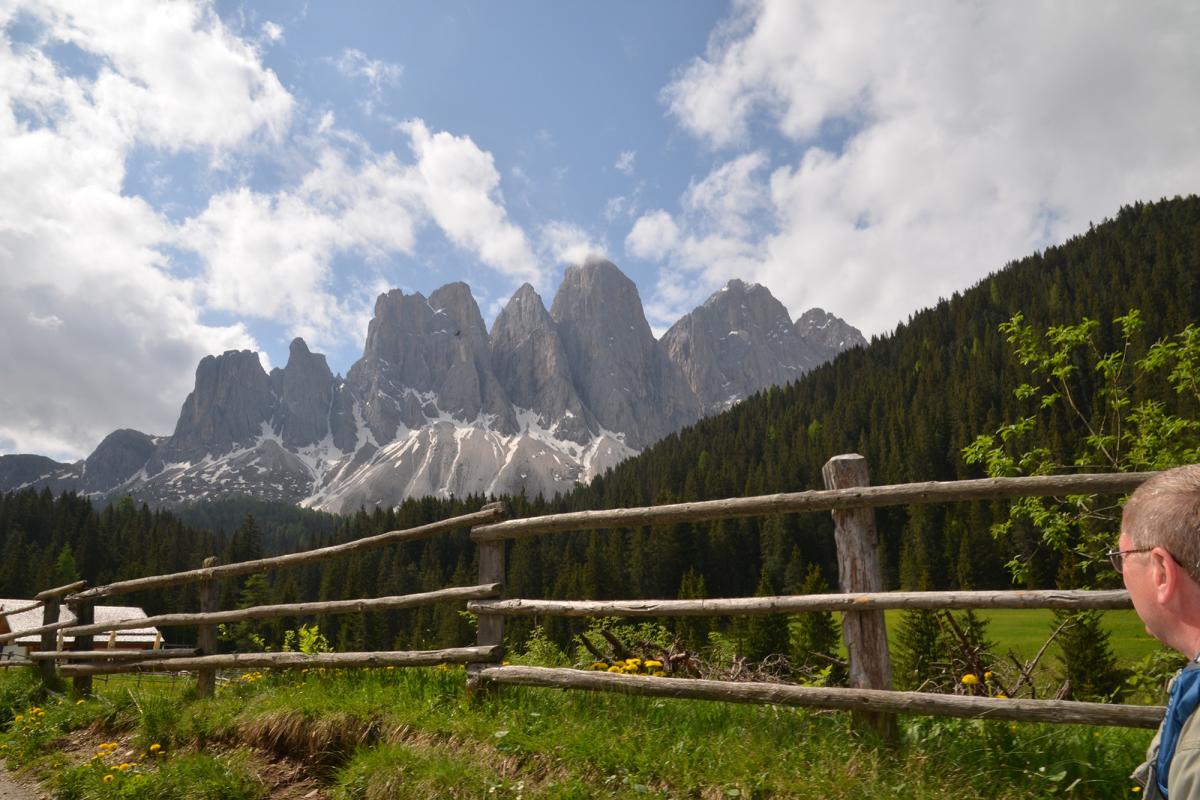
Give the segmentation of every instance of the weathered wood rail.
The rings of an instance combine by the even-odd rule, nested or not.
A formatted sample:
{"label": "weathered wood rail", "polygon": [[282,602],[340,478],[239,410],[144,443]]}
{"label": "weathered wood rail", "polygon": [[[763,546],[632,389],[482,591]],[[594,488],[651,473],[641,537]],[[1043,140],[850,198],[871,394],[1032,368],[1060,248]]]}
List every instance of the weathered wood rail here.
{"label": "weathered wood rail", "polygon": [[[465,663],[469,688],[475,692],[489,686],[524,685],[666,697],[772,704],[846,710],[887,738],[896,735],[896,713],[1153,728],[1164,713],[1161,707],[990,698],[891,691],[890,659],[883,619],[884,609],[1121,609],[1131,607],[1125,591],[1034,591],[882,592],[873,509],[881,506],[1130,492],[1154,473],[1067,475],[870,486],[865,460],[854,454],[834,457],[824,466],[824,490],[635,508],[577,512],[506,521],[503,504],[493,503],[474,513],[408,529],[391,531],[339,545],[225,565],[208,558],[200,569],[126,580],[86,589],[80,582],[39,593],[33,606],[0,613],[9,615],[43,606],[42,649],[30,655],[48,677],[57,672],[74,679],[77,690],[87,691],[92,676],[127,672],[194,671],[200,695],[213,693],[217,669],[282,668],[355,668]],[[547,534],[620,529],[771,514],[822,511],[833,513],[839,566],[839,594],[684,600],[551,600],[503,597],[508,542]],[[841,611],[850,668],[850,688],[819,688],[770,683],[750,683],[640,676],[500,665],[506,616],[618,617],[712,617]],[[479,584],[399,596],[269,605],[227,611],[216,608],[220,580],[327,560],[367,550],[429,538],[465,528],[478,547]],[[295,616],[387,611],[438,602],[461,602],[479,617],[476,646],[436,650],[359,653],[217,653],[217,624]],[[91,611],[97,600],[131,592],[199,583],[200,613],[165,614],[138,619],[91,622]],[[127,651],[92,649],[92,635],[148,626],[196,626],[198,647],[186,650]],[[58,622],[59,606],[64,601],[75,611],[77,622]],[[55,635],[75,637],[71,651],[55,645]]]}

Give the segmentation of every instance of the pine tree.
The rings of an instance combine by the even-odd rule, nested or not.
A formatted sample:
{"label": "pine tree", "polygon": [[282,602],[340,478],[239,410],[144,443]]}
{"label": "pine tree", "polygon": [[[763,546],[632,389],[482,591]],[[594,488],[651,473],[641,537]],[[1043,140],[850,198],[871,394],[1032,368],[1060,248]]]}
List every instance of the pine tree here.
{"label": "pine tree", "polygon": [[[744,631],[740,644],[741,654],[751,661],[761,662],[769,656],[789,653],[789,629],[787,616],[783,614],[771,614],[769,615],[757,615],[745,618]],[[756,590],[756,596],[771,596],[777,593],[768,575],[764,573],[759,580]]]}
{"label": "pine tree", "polygon": [[[843,685],[846,680],[846,669],[837,660],[840,641],[839,627],[832,613],[827,611],[813,611],[795,615],[791,624],[790,654],[794,664],[804,672],[810,674],[830,669],[826,683],[832,685]],[[800,594],[823,594],[829,592],[829,587],[819,567],[814,564],[809,569],[800,588]]]}

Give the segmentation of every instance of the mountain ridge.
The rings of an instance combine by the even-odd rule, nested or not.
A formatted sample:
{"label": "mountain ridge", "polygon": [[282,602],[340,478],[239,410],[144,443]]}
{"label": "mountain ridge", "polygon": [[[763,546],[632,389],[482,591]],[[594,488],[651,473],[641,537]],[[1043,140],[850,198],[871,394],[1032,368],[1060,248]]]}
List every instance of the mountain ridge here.
{"label": "mountain ridge", "polygon": [[242,494],[333,511],[399,503],[407,497],[482,494],[553,494],[568,491],[673,432],[766,387],[789,381],[851,346],[866,344],[860,333],[841,319],[838,345],[799,332],[783,306],[763,287],[734,280],[656,340],[650,329],[635,284],[610,261],[596,260],[568,268],[549,310],[529,284],[519,287],[488,331],[468,285],[454,281],[425,296],[393,289],[378,296],[361,357],[343,377],[332,374],[324,355],[312,352],[301,338],[292,341],[286,366],[266,372],[253,350],[229,351],[202,359],[172,435],[157,437],[135,431],[115,431],[85,460],[68,465],[29,455],[0,456],[0,491],[36,485],[108,499],[127,494],[157,505],[176,505],[207,498]]}

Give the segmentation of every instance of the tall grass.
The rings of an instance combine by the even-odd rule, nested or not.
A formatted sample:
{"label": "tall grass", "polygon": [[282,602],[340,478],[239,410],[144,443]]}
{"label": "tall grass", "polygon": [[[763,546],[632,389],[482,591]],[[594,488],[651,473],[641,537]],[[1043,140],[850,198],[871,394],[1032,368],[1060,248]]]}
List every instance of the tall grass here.
{"label": "tall grass", "polygon": [[[937,719],[913,717],[902,719],[903,743],[891,748],[853,731],[846,715],[795,709],[515,687],[468,699],[461,669],[427,669],[267,674],[262,680],[222,687],[215,699],[187,702],[173,715],[138,689],[114,683],[80,706],[67,699],[46,702],[51,737],[94,724],[120,730],[136,750],[152,739],[170,744],[173,762],[183,750],[209,755],[213,746],[263,748],[295,758],[317,770],[337,798],[431,798],[435,797],[562,798],[651,796],[665,798],[886,797],[890,799],[975,796],[985,798],[1128,797],[1131,786],[1125,777],[1142,757],[1150,731]],[[10,746],[24,735],[10,725],[0,740]],[[20,680],[0,675],[0,698],[7,680]],[[81,793],[80,798],[125,796]],[[88,788],[102,791],[116,781]]]}

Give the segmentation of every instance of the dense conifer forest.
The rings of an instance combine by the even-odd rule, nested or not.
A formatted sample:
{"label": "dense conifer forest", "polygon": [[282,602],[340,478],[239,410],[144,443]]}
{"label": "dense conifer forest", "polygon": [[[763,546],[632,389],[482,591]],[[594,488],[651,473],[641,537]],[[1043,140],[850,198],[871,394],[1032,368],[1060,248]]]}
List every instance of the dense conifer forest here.
{"label": "dense conifer forest", "polygon": [[[842,355],[785,387],[775,387],[673,435],[565,498],[507,498],[515,516],[822,488],[819,469],[833,455],[855,451],[867,457],[875,484],[982,477],[981,468],[965,463],[961,450],[977,436],[1028,411],[1012,392],[1027,377],[997,327],[1018,312],[1037,327],[1097,319],[1102,353],[1120,344],[1113,318],[1138,308],[1146,321],[1136,346],[1143,349],[1200,318],[1200,199],[1193,197],[1132,206],[1064,244],[1015,262],[972,287],[912,316],[892,333]],[[441,519],[480,507],[485,498],[409,500],[394,510],[365,509],[343,519],[244,499],[170,512],[135,507],[129,500],[101,510],[78,497],[25,490],[0,497],[0,597],[24,597],[74,571],[93,582],[194,567],[209,553],[231,560],[325,544]],[[598,598],[733,596],[800,591],[820,580],[837,585],[831,523],[826,513],[542,537],[510,545],[507,593],[515,597]],[[1004,504],[973,503],[878,511],[886,583],[892,588],[1009,588],[1006,560],[1036,547],[1037,533],[1017,526],[1009,539],[996,541],[988,529],[1008,512]],[[398,594],[475,583],[475,550],[463,533],[230,584],[226,605]],[[383,648],[465,642],[472,637],[471,620],[451,607],[322,619],[322,630],[341,648]],[[1050,410],[1046,447],[1066,457],[1084,432],[1073,418]],[[1053,553],[1036,558],[1028,583],[1047,588],[1066,574]],[[151,612],[195,606],[187,591],[137,597]],[[1134,387],[1177,413],[1200,416],[1167,390]],[[297,621],[288,620],[230,634],[260,633],[270,641]],[[516,620],[509,630],[518,642],[531,625]],[[568,622],[554,622],[550,634],[565,641]]]}

